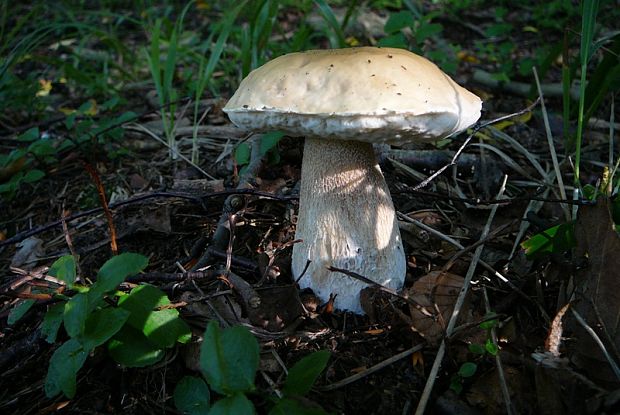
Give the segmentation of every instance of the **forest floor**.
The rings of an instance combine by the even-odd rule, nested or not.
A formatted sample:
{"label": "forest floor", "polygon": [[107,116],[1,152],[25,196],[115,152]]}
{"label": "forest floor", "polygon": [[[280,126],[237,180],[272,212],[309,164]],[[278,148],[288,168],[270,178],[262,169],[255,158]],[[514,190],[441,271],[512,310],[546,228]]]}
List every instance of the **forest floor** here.
{"label": "forest floor", "polygon": [[[518,414],[620,413],[618,381],[608,361],[619,361],[616,330],[599,330],[618,315],[620,302],[614,302],[618,276],[620,243],[613,224],[620,206],[609,193],[604,168],[610,164],[609,116],[613,111],[613,101],[606,95],[584,130],[580,175],[585,194],[572,202],[574,156],[563,139],[562,61],[550,61],[543,80],[546,92],[543,109],[531,74],[498,84],[488,73],[497,73],[498,65],[471,50],[460,53],[454,79],[484,99],[483,121],[517,114],[475,132],[471,130],[441,143],[398,149],[378,148],[379,161],[392,195],[407,256],[407,275],[403,294],[437,312],[429,318],[401,297],[370,289],[362,296],[366,315],[341,312],[296,286],[290,268],[304,140],[284,136],[253,160],[240,154],[240,142],[248,149],[261,146],[231,124],[222,109],[233,90],[200,100],[197,113],[205,115],[197,130],[201,171],[181,159],[171,161],[155,89],[151,83],[137,83],[123,92],[124,101],[113,112],[133,111],[137,116],[122,123],[122,139],[98,140],[115,126],[75,145],[55,149],[55,162],[46,162],[41,155],[23,164],[0,168],[0,183],[7,183],[21,168],[43,170],[46,175],[2,194],[0,201],[0,413],[177,413],[171,396],[182,376],[199,373],[199,342],[208,321],[248,327],[260,343],[260,363],[255,392],[249,395],[258,412],[265,413],[288,368],[312,351],[329,350],[332,356],[303,403],[333,413],[413,414],[421,399],[428,399],[427,414]],[[79,259],[78,275],[90,280],[115,251],[139,253],[149,258],[148,268],[118,289],[126,291],[145,281],[161,288],[193,331],[191,342],[168,349],[160,362],[144,368],[125,368],[109,358],[104,347],[94,349],[79,373],[75,398],[45,397],[44,387],[49,361],[57,346],[45,342],[39,326],[56,297],[42,297],[14,324],[7,322],[16,304],[51,283],[46,270],[61,255],[72,254]],[[28,129],[38,127],[36,140],[79,135],[61,108],[77,108],[88,96],[75,96],[73,90],[56,81],[45,119],[24,116],[24,111],[1,117],[0,134],[3,154],[19,148]],[[475,29],[494,19],[477,10],[466,16],[470,25],[440,18],[443,41],[464,44],[466,36],[483,36]],[[180,153],[189,158],[193,143],[193,104],[181,99],[176,107],[176,140]],[[537,45],[526,30],[510,37],[516,48],[509,58],[516,62],[535,56]],[[464,283],[468,288],[455,330],[446,337],[446,327]],[[472,139],[454,164],[423,188],[416,188],[425,178],[448,164],[470,134]],[[73,120],[88,130],[104,123],[87,108]],[[573,309],[598,331],[604,346],[599,348],[572,313]],[[218,240],[213,235],[223,225],[232,226],[234,238]],[[296,23],[300,13],[293,11],[280,17],[282,28]],[[549,29],[544,35],[549,43],[561,42],[563,33]],[[552,152],[557,154],[564,187],[557,185]],[[513,16],[504,18],[519,28],[535,24]],[[431,389],[428,380],[438,354],[441,362]],[[355,35],[363,43],[371,43],[367,34]],[[370,14],[385,17],[384,11],[370,10]],[[15,73],[34,69],[22,64]],[[55,53],[49,46],[40,55]],[[422,398],[426,385],[431,395]],[[584,287],[597,286],[596,294]],[[350,278],[335,272],[333,278]]]}

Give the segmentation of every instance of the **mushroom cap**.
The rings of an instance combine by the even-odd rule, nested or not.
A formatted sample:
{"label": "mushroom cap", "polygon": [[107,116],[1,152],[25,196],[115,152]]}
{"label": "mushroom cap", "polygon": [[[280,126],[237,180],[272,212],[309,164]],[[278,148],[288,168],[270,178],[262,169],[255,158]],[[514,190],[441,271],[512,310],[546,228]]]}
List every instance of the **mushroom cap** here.
{"label": "mushroom cap", "polygon": [[361,47],[355,48],[308,51],[283,55],[252,71],[241,83],[238,89],[224,108],[232,122],[242,129],[256,131],[281,130],[291,136],[308,136],[394,144],[441,139],[463,130],[477,121],[480,116],[481,100],[475,95],[460,86],[430,61],[406,50],[392,48]]}

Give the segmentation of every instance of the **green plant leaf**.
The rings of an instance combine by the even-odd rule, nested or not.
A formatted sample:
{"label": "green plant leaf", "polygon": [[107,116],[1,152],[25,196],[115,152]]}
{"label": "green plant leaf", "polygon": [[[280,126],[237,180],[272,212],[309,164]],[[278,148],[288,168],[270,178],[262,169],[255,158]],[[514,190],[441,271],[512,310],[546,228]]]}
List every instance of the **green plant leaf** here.
{"label": "green plant leaf", "polygon": [[133,120],[137,118],[137,114],[135,112],[131,111],[126,111],[119,116],[114,119],[114,124],[119,126],[125,123]]}
{"label": "green plant leaf", "polygon": [[457,375],[454,375],[451,379],[449,388],[456,393],[458,395],[462,394],[463,386],[463,381],[461,377]]}
{"label": "green plant leaf", "polygon": [[32,142],[38,140],[40,135],[40,131],[39,131],[38,127],[34,127],[21,134],[21,135],[17,137],[17,141],[24,142]]}
{"label": "green plant leaf", "polygon": [[260,152],[263,156],[276,147],[281,138],[284,136],[284,133],[280,131],[274,131],[272,132],[266,133],[261,136],[260,147]]}
{"label": "green plant leaf", "polygon": [[55,155],[57,154],[57,150],[52,144],[49,140],[45,140],[41,139],[34,142],[28,147],[28,152],[29,152],[38,157],[41,158],[46,156]]}
{"label": "green plant leaf", "polygon": [[33,169],[28,171],[27,171],[22,180],[26,183],[31,183],[35,182],[39,180],[45,176],[45,173],[42,171],[37,169]]}
{"label": "green plant leaf", "polygon": [[495,37],[507,35],[513,30],[513,25],[509,23],[503,22],[501,23],[497,23],[490,26],[485,30],[485,35],[488,37]]}
{"label": "green plant leaf", "polygon": [[565,252],[576,245],[576,240],[574,234],[574,222],[570,222],[554,226],[529,238],[521,243],[521,247],[525,250],[525,253],[528,258],[536,258],[546,254],[559,253]]}
{"label": "green plant leaf", "polygon": [[37,302],[33,299],[25,299],[18,302],[17,305],[12,308],[10,312],[8,317],[8,321],[7,321],[9,325],[13,325],[15,323],[24,316],[29,309]]}
{"label": "green plant leaf", "polygon": [[469,344],[468,349],[470,352],[475,354],[482,355],[486,354],[486,352],[485,347],[479,344],[475,343],[471,344]]}
{"label": "green plant leaf", "polygon": [[127,310],[131,313],[128,323],[133,327],[143,332],[150,342],[162,348],[167,348],[172,346],[177,342],[186,343],[191,337],[191,331],[188,325],[180,318],[179,313],[176,309],[156,309],[171,304],[165,293],[152,285],[146,284],[137,287],[132,290],[129,295],[122,297],[119,301],[119,306]]}
{"label": "green plant leaf", "polygon": [[76,377],[78,372],[83,365],[88,355],[88,353],[83,349],[81,344],[76,339],[70,339],[58,348],[51,357],[46,378],[45,387],[45,392],[47,397],[51,398],[62,392],[69,398],[74,398],[76,390]]}
{"label": "green plant leaf", "polygon": [[325,367],[330,357],[330,352],[326,350],[321,350],[304,357],[289,370],[282,392],[286,395],[303,395],[307,394],[318,377]]}
{"label": "green plant leaf", "polygon": [[41,327],[41,333],[45,338],[48,343],[54,343],[59,329],[63,321],[64,309],[66,304],[65,300],[57,303],[50,306],[44,317]]}
{"label": "green plant leaf", "polygon": [[128,253],[123,253],[108,260],[100,269],[98,275],[97,280],[91,287],[89,293],[90,309],[94,309],[106,293],[115,289],[129,276],[135,275],[143,270],[148,264],[148,258],[140,254]]}
{"label": "green plant leaf", "polygon": [[443,30],[443,25],[436,23],[427,23],[425,22],[419,26],[415,32],[415,37],[417,42],[420,43],[429,38],[442,32]]}
{"label": "green plant leaf", "polygon": [[158,347],[154,345],[145,337],[143,333],[126,324],[113,338],[108,344],[108,350],[111,356],[119,363],[127,367],[142,367],[149,366],[159,361],[164,355],[164,351]]}
{"label": "green plant leaf", "polygon": [[89,314],[89,308],[88,297],[86,293],[78,293],[67,302],[65,306],[63,320],[66,331],[71,337],[76,338],[84,333],[86,321]]}
{"label": "green plant leaf", "polygon": [[471,362],[466,362],[461,365],[461,366],[457,374],[463,378],[467,378],[471,377],[475,374],[477,370],[477,366],[475,363]]}
{"label": "green plant leaf", "polygon": [[255,409],[253,405],[244,394],[238,392],[237,394],[220,399],[214,404],[209,412],[209,415],[250,415],[255,414]]}
{"label": "green plant leaf", "polygon": [[479,324],[479,327],[482,329],[489,330],[497,326],[499,323],[497,319],[490,319]]}
{"label": "green plant leaf", "polygon": [[200,366],[211,388],[220,394],[232,395],[238,392],[245,392],[254,390],[254,380],[259,361],[259,345],[253,335],[245,328],[241,326],[232,327],[222,331],[216,323],[211,321],[207,327],[201,347],[200,360]]}
{"label": "green plant leaf", "polygon": [[178,383],[174,392],[174,402],[177,409],[185,414],[194,415],[205,415],[209,413],[210,405],[210,392],[208,387],[204,380],[198,377],[190,376],[184,376]]}
{"label": "green plant leaf", "polygon": [[385,33],[389,34],[393,34],[407,27],[412,27],[414,24],[414,18],[413,14],[409,11],[402,11],[390,14],[388,19],[385,24],[384,29]]}
{"label": "green plant leaf", "polygon": [[92,312],[87,318],[84,333],[77,339],[82,343],[85,350],[89,351],[103,344],[107,341],[122,328],[130,314],[127,310],[119,308],[108,307],[103,309]]}
{"label": "green plant leaf", "polygon": [[491,340],[493,339],[487,339],[484,347],[486,351],[490,354],[494,356],[496,356],[499,351],[498,346]]}
{"label": "green plant leaf", "polygon": [[272,407],[268,414],[271,415],[323,415],[327,413],[321,409],[317,408],[310,408],[306,407],[296,399],[284,398],[277,401],[276,405]]}
{"label": "green plant leaf", "polygon": [[250,159],[251,150],[249,144],[246,142],[241,142],[235,149],[235,160],[238,166],[243,166],[249,163]]}
{"label": "green plant leaf", "polygon": [[76,278],[76,265],[74,257],[71,255],[66,255],[57,259],[51,266],[48,272],[48,274],[57,278],[66,283],[68,288],[71,289],[72,288]]}
{"label": "green plant leaf", "polygon": [[378,46],[385,47],[406,48],[408,44],[407,40],[403,33],[400,32],[398,33],[381,38],[377,44]]}

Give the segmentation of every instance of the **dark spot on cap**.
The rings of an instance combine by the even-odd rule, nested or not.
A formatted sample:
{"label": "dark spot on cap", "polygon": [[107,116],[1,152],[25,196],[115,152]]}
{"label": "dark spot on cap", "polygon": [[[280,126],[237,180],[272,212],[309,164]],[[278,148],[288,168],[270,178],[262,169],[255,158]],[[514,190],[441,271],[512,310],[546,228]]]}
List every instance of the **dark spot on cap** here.
{"label": "dark spot on cap", "polygon": [[246,104],[247,105],[243,105],[243,108],[247,108],[250,107]]}
{"label": "dark spot on cap", "polygon": [[385,111],[386,111],[388,110],[384,107],[384,108],[381,109]]}
{"label": "dark spot on cap", "polygon": [[371,63],[371,60],[369,58],[367,62],[370,63]]}
{"label": "dark spot on cap", "polygon": [[334,65],[332,64],[330,64],[330,67],[334,67]]}
{"label": "dark spot on cap", "polygon": [[304,73],[307,75],[309,75],[309,72]]}
{"label": "dark spot on cap", "polygon": [[371,77],[374,77],[375,75],[376,74],[372,74]]}
{"label": "dark spot on cap", "polygon": [[407,70],[407,68],[405,66],[401,65],[401,67],[403,70]]}
{"label": "dark spot on cap", "polygon": [[397,94],[398,95],[402,95],[399,91]]}
{"label": "dark spot on cap", "polygon": [[388,54],[387,57],[391,59],[392,58],[394,57],[390,54]]}

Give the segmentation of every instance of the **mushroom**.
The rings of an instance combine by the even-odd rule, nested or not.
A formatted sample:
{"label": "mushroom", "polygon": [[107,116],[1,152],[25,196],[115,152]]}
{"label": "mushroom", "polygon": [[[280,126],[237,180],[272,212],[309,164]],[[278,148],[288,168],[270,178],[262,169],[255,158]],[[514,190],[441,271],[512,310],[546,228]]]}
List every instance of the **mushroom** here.
{"label": "mushroom", "polygon": [[258,131],[280,130],[291,136],[306,136],[301,176],[300,204],[295,238],[304,240],[293,247],[292,269],[294,276],[299,277],[310,260],[310,264],[299,282],[302,288],[309,287],[324,301],[336,293],[334,307],[363,314],[358,294],[367,284],[351,277],[328,271],[327,266],[333,266],[360,274],[386,287],[398,290],[403,287],[406,271],[406,260],[394,208],[387,185],[375,157],[373,143],[400,144],[441,139],[463,130],[477,121],[480,115],[481,101],[477,96],[462,88],[430,61],[405,50],[389,48],[362,47],[349,49],[317,50],[283,55],[252,71],[241,83],[238,89],[223,109],[235,125],[246,130]]}

